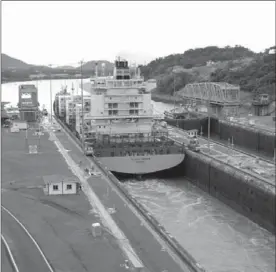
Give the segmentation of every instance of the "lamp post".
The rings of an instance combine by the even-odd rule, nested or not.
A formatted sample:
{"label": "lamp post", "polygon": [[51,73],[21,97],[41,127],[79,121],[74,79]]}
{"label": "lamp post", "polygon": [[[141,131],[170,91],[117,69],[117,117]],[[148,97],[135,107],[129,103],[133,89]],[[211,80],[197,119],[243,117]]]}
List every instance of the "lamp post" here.
{"label": "lamp post", "polygon": [[50,119],[52,125],[52,73],[51,69],[52,65],[50,64],[49,63],[50,71],[50,110],[51,118]]}
{"label": "lamp post", "polygon": [[82,148],[84,153],[84,106],[83,91],[83,76],[82,72],[83,60],[80,61],[80,65],[81,81],[81,96],[82,112],[82,127],[81,125],[82,133],[82,138],[81,143],[82,141]]}
{"label": "lamp post", "polygon": [[206,85],[205,83],[206,90],[207,89],[208,95],[208,150],[210,154],[210,92],[207,88],[207,83]]}
{"label": "lamp post", "polygon": [[173,89],[174,103],[174,109],[175,107],[176,100],[175,93],[175,72],[174,67],[172,73],[173,71]]}

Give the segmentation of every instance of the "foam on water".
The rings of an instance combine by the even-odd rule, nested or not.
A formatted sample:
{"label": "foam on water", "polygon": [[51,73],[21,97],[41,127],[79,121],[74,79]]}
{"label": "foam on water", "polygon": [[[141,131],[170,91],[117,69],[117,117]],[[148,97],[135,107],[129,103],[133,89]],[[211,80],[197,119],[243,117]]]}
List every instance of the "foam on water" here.
{"label": "foam on water", "polygon": [[259,271],[270,272],[275,271],[275,237],[246,218],[237,213],[217,200],[211,197],[186,181],[177,179],[171,180],[164,180],[150,179],[139,182],[135,182],[131,180],[124,182],[124,186],[151,212],[182,245],[186,249],[209,271],[219,272],[224,271],[246,271],[255,272]]}

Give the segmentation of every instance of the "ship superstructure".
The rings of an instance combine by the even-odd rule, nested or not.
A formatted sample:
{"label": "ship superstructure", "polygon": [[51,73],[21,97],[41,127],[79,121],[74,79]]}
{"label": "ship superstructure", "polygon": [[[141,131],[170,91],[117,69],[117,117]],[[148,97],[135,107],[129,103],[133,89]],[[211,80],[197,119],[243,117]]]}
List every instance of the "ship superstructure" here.
{"label": "ship superstructure", "polygon": [[91,152],[95,156],[111,171],[122,173],[141,174],[149,173],[163,170],[174,167],[182,162],[184,158],[184,154],[183,147],[176,145],[173,141],[168,138],[168,131],[166,127],[160,125],[159,120],[153,114],[153,108],[151,104],[151,93],[146,87],[144,80],[140,75],[139,68],[132,78],[127,60],[116,59],[115,64],[113,77],[104,77],[91,79],[91,86],[90,90],[91,100],[91,109],[90,113],[84,115],[84,133],[85,145],[87,153]]}
{"label": "ship superstructure", "polygon": [[[67,92],[61,92],[56,95],[56,99],[55,114],[82,140],[83,140],[86,154],[95,156],[111,171],[120,173],[137,174],[143,174],[155,172],[171,168],[181,163],[184,158],[184,148],[178,145],[168,137],[168,128],[160,122],[162,118],[153,115],[153,107],[151,104],[151,88],[148,88],[140,74],[139,69],[131,73],[127,60],[116,59],[113,76],[103,77],[105,76],[98,77],[96,68],[96,76],[90,80],[89,87],[86,91],[90,94],[83,96],[83,110],[82,107],[82,97],[69,94],[64,107],[57,105],[67,96]],[[82,109],[84,114],[82,119]]]}

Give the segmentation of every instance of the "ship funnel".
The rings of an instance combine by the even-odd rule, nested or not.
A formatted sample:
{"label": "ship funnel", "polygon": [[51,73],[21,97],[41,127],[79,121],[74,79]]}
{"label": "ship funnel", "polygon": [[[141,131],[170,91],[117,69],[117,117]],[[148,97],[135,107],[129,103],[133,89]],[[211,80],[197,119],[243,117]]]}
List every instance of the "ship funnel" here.
{"label": "ship funnel", "polygon": [[96,61],[95,68],[95,76],[98,77],[98,63]]}

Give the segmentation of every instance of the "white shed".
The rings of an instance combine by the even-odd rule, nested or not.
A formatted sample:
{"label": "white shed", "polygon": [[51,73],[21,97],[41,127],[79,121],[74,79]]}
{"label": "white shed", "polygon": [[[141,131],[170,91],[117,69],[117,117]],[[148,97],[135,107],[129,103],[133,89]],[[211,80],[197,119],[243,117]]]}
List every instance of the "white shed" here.
{"label": "white shed", "polygon": [[196,129],[191,129],[193,130],[188,130],[187,133],[188,137],[194,138],[195,137],[196,138],[198,134],[198,130]]}
{"label": "white shed", "polygon": [[43,177],[44,181],[44,186],[43,190],[46,195],[60,195],[77,194],[79,190],[79,181],[78,183],[75,177],[68,177],[57,175],[51,175],[49,176],[45,176]]}

